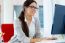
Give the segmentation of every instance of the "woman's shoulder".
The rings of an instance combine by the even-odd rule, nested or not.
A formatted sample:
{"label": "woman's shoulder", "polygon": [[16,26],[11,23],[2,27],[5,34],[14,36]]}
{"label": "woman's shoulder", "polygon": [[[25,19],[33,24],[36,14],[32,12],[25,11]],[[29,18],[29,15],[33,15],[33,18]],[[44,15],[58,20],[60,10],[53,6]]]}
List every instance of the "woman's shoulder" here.
{"label": "woman's shoulder", "polygon": [[19,18],[16,18],[15,20],[16,22],[20,22]]}
{"label": "woman's shoulder", "polygon": [[21,23],[19,19],[20,18],[16,18],[14,21],[15,26],[16,25],[20,25]]}
{"label": "woman's shoulder", "polygon": [[37,19],[39,17],[34,17],[32,18]]}
{"label": "woman's shoulder", "polygon": [[38,17],[34,17],[35,22],[40,20],[39,19]]}

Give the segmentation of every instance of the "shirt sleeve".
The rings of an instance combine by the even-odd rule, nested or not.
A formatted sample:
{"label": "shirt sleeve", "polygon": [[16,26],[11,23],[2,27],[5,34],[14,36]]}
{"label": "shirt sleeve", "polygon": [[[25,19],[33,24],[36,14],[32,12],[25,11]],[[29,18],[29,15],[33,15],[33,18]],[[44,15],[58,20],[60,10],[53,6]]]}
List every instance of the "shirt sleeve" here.
{"label": "shirt sleeve", "polygon": [[36,30],[35,36],[36,38],[40,38],[41,36],[40,27],[40,23],[38,18],[36,16],[35,19],[35,32]]}

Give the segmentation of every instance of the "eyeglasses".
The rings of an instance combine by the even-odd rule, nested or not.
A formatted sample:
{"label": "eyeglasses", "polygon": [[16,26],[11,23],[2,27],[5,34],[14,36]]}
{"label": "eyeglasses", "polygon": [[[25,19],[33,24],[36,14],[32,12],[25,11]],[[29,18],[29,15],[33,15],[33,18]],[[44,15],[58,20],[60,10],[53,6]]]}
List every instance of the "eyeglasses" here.
{"label": "eyeglasses", "polygon": [[39,9],[36,7],[32,6],[28,6],[28,7],[36,9]]}

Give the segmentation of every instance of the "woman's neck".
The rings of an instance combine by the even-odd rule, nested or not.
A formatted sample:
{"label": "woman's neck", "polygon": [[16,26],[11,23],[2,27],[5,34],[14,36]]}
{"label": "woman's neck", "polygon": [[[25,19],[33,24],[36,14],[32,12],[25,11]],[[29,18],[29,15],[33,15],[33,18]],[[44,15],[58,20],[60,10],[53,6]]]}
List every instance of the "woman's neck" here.
{"label": "woman's neck", "polygon": [[25,17],[28,22],[31,23],[32,19],[32,16],[30,16],[26,15]]}

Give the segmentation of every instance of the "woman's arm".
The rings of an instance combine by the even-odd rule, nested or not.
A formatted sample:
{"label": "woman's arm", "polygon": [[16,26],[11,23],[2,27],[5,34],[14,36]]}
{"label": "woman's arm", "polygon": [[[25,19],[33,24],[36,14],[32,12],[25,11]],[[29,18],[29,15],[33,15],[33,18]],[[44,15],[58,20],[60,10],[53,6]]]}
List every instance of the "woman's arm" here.
{"label": "woman's arm", "polygon": [[38,18],[36,16],[35,19],[35,33],[36,31],[35,36],[36,38],[40,38],[41,35],[40,30],[40,23]]}

